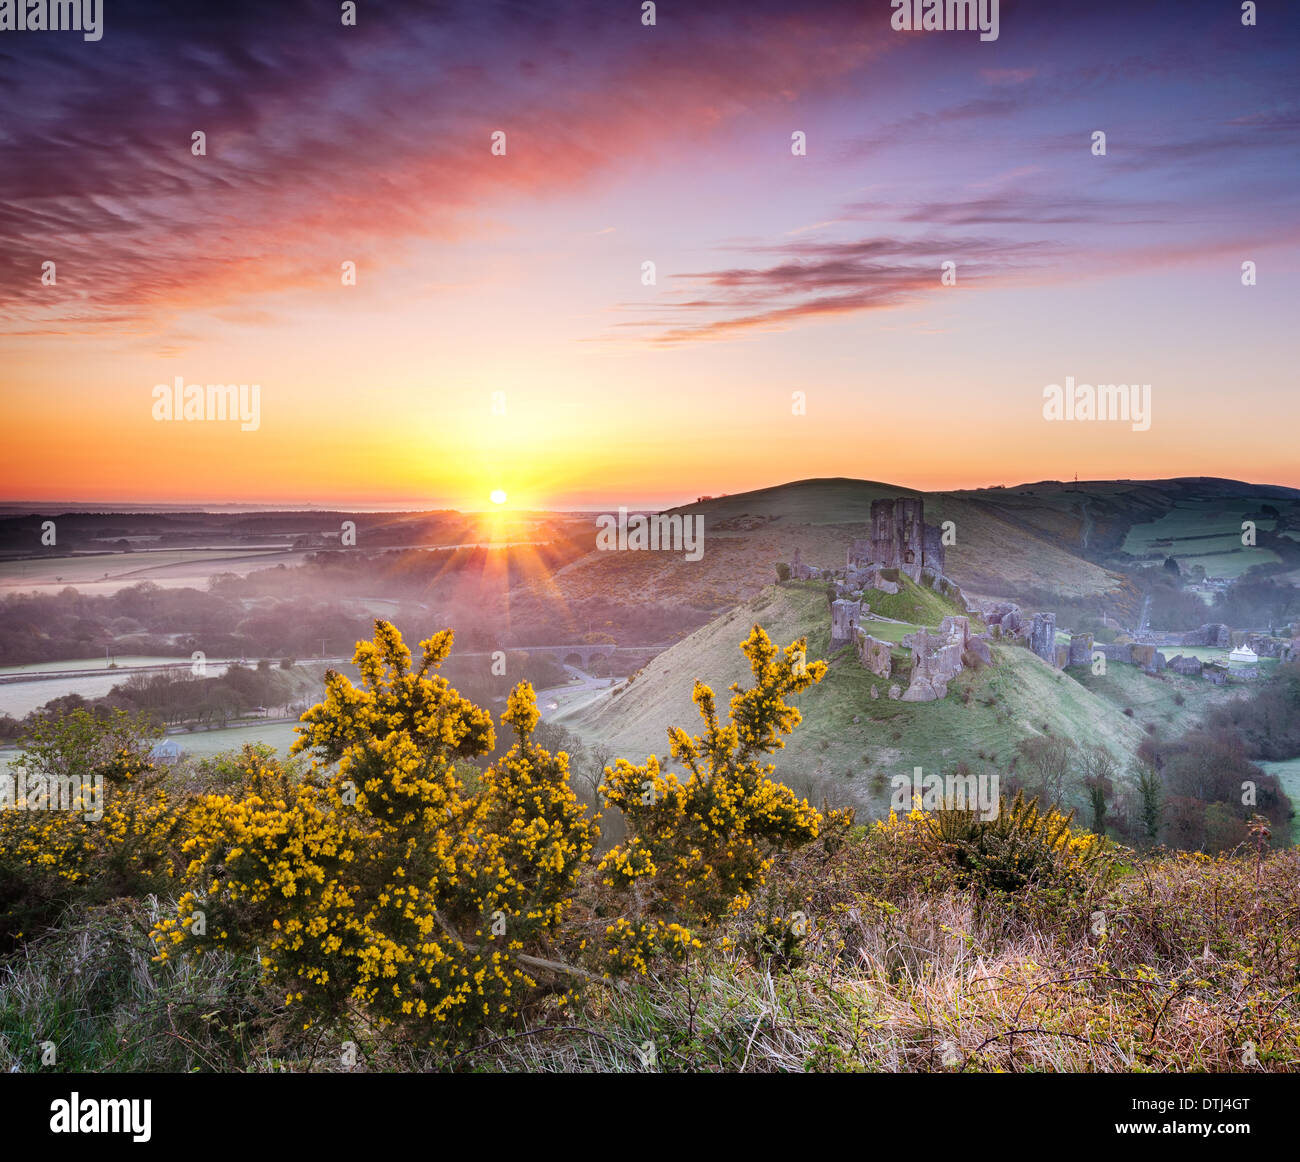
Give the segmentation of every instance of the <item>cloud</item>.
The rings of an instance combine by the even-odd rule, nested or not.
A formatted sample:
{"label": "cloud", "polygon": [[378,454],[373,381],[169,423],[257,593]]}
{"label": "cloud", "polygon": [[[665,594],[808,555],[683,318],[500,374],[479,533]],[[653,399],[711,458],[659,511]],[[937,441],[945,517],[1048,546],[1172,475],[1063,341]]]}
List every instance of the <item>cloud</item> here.
{"label": "cloud", "polygon": [[[641,27],[638,7],[616,20],[598,0],[530,5],[477,3],[362,5],[356,28],[344,28],[331,6],[290,0],[283,4],[233,3],[212,11],[146,3],[107,11],[105,40],[94,45],[47,36],[22,43],[23,56],[0,64],[0,311],[18,327],[129,319],[135,329],[158,329],[179,312],[212,308],[279,292],[338,286],[339,262],[350,258],[371,271],[403,260],[412,240],[472,237],[493,206],[554,197],[589,183],[628,160],[702,139],[731,118],[776,103],[863,63],[886,42],[887,33],[844,35],[851,5],[813,2],[791,16],[775,1],[674,15],[655,30]],[[40,265],[57,261],[58,288],[40,287]],[[490,133],[507,131],[507,156],[490,154]],[[207,156],[190,153],[194,130],[207,134]]]}
{"label": "cloud", "polygon": [[[962,285],[987,283],[1036,264],[1045,256],[1051,244],[935,236],[923,238],[879,237],[840,242],[805,242],[779,247],[755,247],[756,253],[778,253],[781,259],[771,264],[682,273],[673,279],[715,292],[708,297],[695,297],[652,308],[661,317],[617,324],[622,327],[649,327],[659,331],[649,341],[660,346],[727,338],[757,330],[781,330],[803,321],[900,306],[944,289],[940,283],[942,262],[960,257]],[[668,316],[701,316],[696,322],[663,317]]]}

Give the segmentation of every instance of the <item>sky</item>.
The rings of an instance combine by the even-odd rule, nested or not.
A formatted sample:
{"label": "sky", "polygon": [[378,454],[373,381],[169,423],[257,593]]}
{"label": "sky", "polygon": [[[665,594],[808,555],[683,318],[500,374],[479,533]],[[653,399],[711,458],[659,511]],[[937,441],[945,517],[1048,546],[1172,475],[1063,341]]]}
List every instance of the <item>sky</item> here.
{"label": "sky", "polygon": [[[649,26],[637,1],[360,4],[352,27],[332,0],[176,5],[104,1],[101,33],[0,31],[0,499],[105,503],[252,503],[487,508],[495,491],[514,509],[664,505],[812,477],[847,476],[937,490],[1041,480],[1217,476],[1300,487],[1296,318],[1300,299],[1300,7],[1266,2],[1248,27],[1235,3],[1000,3],[997,40],[966,31],[896,31],[888,1],[660,3]],[[1075,383],[1150,385],[1150,423],[1044,419],[1044,388]],[[257,427],[217,417],[159,420],[155,387],[257,384]]]}

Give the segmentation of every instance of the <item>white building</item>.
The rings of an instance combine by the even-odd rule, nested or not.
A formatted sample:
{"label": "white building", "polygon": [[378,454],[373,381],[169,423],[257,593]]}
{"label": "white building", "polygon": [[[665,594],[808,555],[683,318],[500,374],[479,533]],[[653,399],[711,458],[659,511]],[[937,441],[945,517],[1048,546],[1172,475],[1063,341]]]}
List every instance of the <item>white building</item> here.
{"label": "white building", "polygon": [[1242,644],[1231,651],[1229,658],[1231,662],[1256,663],[1258,660],[1258,655],[1246,645]]}

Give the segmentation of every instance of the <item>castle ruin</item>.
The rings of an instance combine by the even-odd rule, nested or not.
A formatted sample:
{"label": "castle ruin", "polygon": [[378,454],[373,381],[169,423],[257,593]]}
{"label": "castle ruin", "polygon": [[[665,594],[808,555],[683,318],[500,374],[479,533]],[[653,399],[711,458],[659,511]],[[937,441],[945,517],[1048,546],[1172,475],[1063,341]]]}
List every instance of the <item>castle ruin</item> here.
{"label": "castle ruin", "polygon": [[917,583],[921,582],[921,569],[928,568],[937,574],[943,574],[944,554],[940,529],[924,524],[924,503],[921,498],[903,497],[894,499],[879,499],[872,502],[870,508],[870,540],[853,540],[848,550],[846,564],[850,571],[877,571],[881,569],[896,569]]}
{"label": "castle ruin", "polygon": [[832,652],[855,641],[858,623],[862,613],[862,602],[857,600],[838,599],[831,604],[831,639],[830,648]]}

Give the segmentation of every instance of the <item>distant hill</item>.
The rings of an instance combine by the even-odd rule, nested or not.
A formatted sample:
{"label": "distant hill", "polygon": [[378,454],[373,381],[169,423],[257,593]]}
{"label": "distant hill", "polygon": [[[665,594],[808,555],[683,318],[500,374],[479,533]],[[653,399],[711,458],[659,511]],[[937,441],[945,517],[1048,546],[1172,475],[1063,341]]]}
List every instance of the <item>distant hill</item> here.
{"label": "distant hill", "polygon": [[1275,527],[1265,507],[1279,512],[1283,552],[1289,549],[1286,530],[1293,530],[1297,566],[1300,570],[1300,490],[1210,478],[1146,481],[1046,482],[975,490],[923,493],[877,481],[831,478],[807,480],[700,501],[670,511],[705,517],[705,552],[702,560],[687,563],[679,552],[590,552],[560,570],[551,581],[551,592],[575,602],[603,594],[634,595],[641,601],[719,611],[752,597],[773,580],[775,562],[789,561],[797,548],[805,562],[824,567],[842,567],[849,542],[865,535],[873,499],[914,495],[924,499],[926,523],[955,522],[956,543],[948,548],[945,571],[972,597],[1018,599],[1027,592],[1056,594],[1065,599],[1103,598],[1113,614],[1131,618],[1141,598],[1114,569],[1121,563],[1160,563],[1166,555],[1204,565],[1210,575],[1235,576],[1250,566],[1280,560],[1275,547],[1244,548],[1240,542],[1241,520],[1256,519],[1267,536]]}

